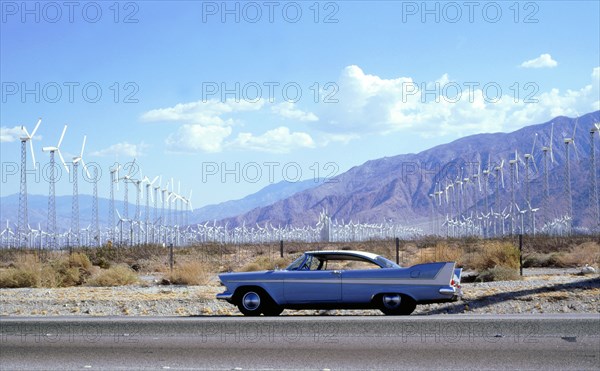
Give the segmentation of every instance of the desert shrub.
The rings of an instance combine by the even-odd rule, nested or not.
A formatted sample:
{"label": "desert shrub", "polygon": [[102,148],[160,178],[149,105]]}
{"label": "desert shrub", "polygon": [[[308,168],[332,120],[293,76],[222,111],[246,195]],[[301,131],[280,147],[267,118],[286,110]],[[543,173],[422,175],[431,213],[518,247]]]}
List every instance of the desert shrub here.
{"label": "desert shrub", "polygon": [[594,242],[585,242],[570,249],[568,252],[564,253],[557,257],[557,263],[564,267],[573,267],[584,266],[585,264],[594,265],[600,264],[600,245]]}
{"label": "desert shrub", "polygon": [[210,270],[207,264],[200,261],[189,261],[175,265],[172,273],[167,274],[166,277],[172,284],[192,285],[202,285],[207,283],[210,277]]}
{"label": "desert shrub", "polygon": [[474,269],[481,272],[487,269],[498,267],[502,267],[515,269],[519,269],[519,252],[518,248],[509,242],[487,241],[473,250],[464,257],[464,266],[470,269]]}
{"label": "desert shrub", "polygon": [[477,281],[487,282],[492,281],[508,281],[519,280],[520,276],[518,270],[511,268],[501,266],[497,266],[497,267],[485,269],[477,276]]}
{"label": "desert shrub", "polygon": [[30,287],[62,287],[78,285],[83,281],[82,274],[78,267],[71,267],[67,258],[63,257],[59,257],[44,263],[38,261],[34,255],[28,254],[18,257],[14,263],[13,266],[0,272],[0,287],[5,288]]}
{"label": "desert shrub", "polygon": [[22,277],[21,272],[14,268],[7,268],[5,269],[0,269],[0,288],[8,288],[31,287],[33,282],[27,277]]}
{"label": "desert shrub", "polygon": [[134,284],[138,282],[138,276],[130,267],[124,264],[118,264],[106,269],[102,269],[90,277],[90,278],[86,283],[91,286],[117,286]]}

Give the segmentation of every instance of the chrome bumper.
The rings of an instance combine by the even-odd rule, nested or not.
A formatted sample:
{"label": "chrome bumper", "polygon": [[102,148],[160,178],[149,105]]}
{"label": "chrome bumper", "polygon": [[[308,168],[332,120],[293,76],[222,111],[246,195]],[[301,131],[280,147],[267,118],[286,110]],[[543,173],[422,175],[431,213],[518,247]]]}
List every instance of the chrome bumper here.
{"label": "chrome bumper", "polygon": [[439,289],[439,293],[443,295],[451,295],[459,297],[462,297],[463,294],[461,289],[450,286],[446,287],[443,287]]}
{"label": "chrome bumper", "polygon": [[224,292],[216,295],[216,299],[220,300],[224,300],[230,302],[233,296],[233,294],[228,292]]}

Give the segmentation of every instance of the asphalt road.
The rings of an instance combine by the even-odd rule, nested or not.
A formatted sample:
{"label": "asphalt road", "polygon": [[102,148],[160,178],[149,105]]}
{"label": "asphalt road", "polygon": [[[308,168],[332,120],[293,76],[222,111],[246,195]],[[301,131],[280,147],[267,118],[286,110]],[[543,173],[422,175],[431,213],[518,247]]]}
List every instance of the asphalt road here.
{"label": "asphalt road", "polygon": [[517,369],[600,369],[600,315],[532,315],[504,316],[474,315],[466,316],[441,315],[435,316],[385,317],[333,316],[284,316],[273,318],[215,317],[137,318],[118,317],[0,318],[0,369],[280,369]]}

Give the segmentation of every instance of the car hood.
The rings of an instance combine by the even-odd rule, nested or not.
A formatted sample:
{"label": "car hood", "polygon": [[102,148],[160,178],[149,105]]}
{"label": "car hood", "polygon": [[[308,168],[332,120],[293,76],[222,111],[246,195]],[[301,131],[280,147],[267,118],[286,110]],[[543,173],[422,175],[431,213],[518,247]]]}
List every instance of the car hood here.
{"label": "car hood", "polygon": [[269,276],[278,271],[268,270],[270,271],[265,271],[243,272],[237,272],[223,273],[218,276],[220,280],[224,283],[230,281],[242,280],[259,279]]}

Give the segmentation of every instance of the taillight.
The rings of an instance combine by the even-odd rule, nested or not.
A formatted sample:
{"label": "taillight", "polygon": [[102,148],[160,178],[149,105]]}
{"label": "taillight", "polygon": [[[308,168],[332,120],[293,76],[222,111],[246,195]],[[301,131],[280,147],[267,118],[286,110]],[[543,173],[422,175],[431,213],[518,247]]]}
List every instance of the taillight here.
{"label": "taillight", "polygon": [[450,283],[451,286],[454,286],[455,284],[455,282],[453,278]]}

